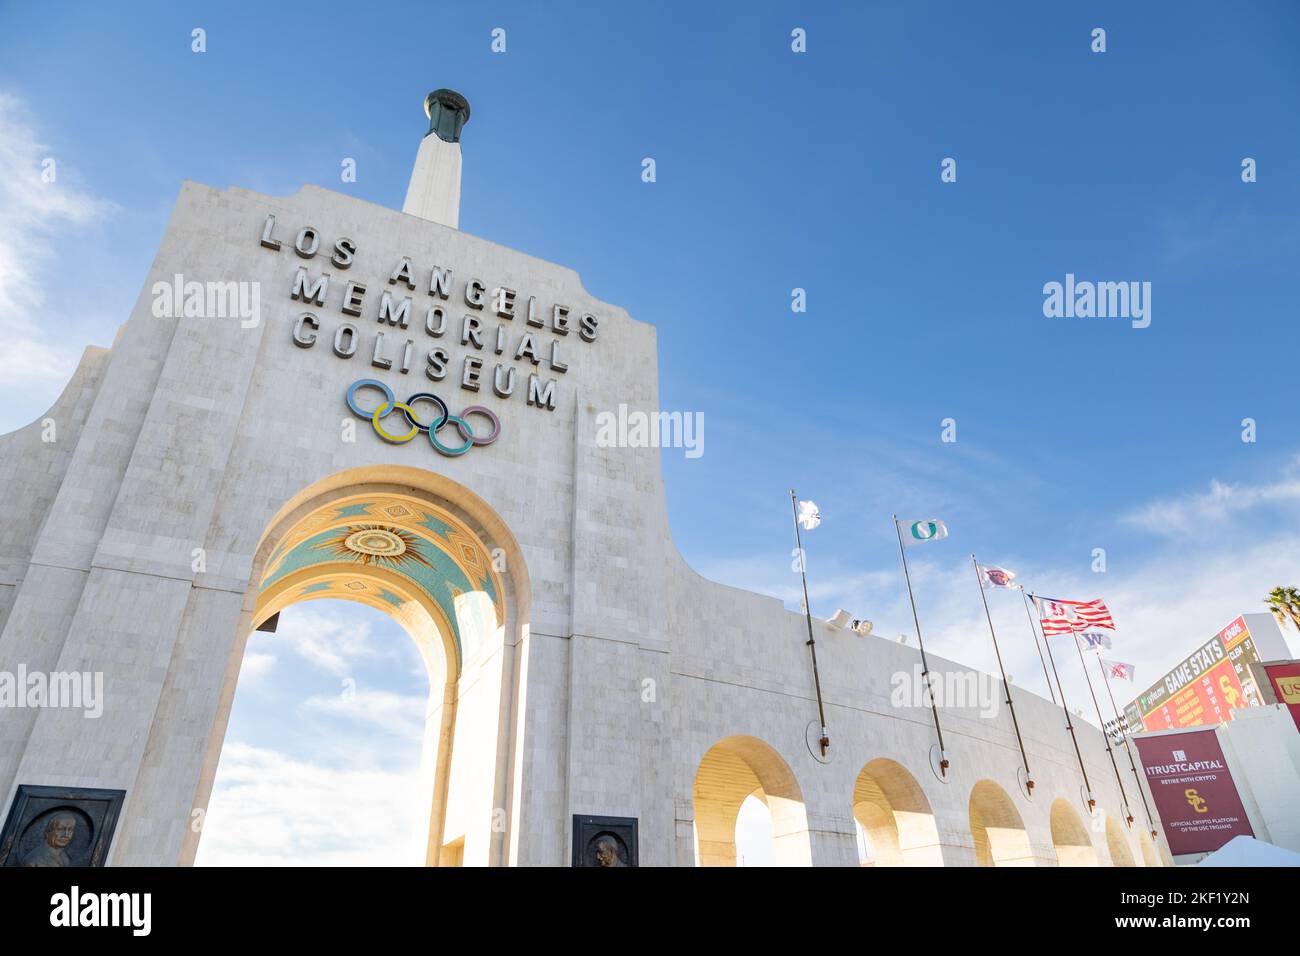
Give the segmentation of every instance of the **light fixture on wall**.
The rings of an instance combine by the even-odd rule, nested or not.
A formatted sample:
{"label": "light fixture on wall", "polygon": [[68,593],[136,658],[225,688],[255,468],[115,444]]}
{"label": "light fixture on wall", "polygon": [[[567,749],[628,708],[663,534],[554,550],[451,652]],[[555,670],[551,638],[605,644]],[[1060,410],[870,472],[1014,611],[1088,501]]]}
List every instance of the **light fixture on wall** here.
{"label": "light fixture on wall", "polygon": [[850,613],[843,609],[837,609],[834,615],[826,621],[827,626],[832,629],[837,630],[843,629],[850,622],[851,618]]}

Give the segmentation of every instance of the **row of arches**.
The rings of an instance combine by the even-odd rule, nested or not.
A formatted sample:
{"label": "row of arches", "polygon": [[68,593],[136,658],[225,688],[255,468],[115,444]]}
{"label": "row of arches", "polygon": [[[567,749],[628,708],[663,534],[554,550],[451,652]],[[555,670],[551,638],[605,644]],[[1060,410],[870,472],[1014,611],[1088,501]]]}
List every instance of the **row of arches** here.
{"label": "row of arches", "polygon": [[[694,814],[697,866],[734,866],[744,862],[744,851],[738,849],[738,824],[748,818],[770,822],[771,851],[750,855],[773,865],[811,865],[812,857],[803,796],[791,769],[773,748],[755,737],[733,735],[709,748],[699,765],[694,782]],[[944,866],[944,846],[931,804],[916,778],[898,762],[880,757],[864,765],[856,777],[851,800],[861,866]],[[972,787],[967,803],[969,838],[976,866],[1033,866],[1039,864],[1024,820],[1008,793],[994,780],[982,779]],[[1102,862],[1085,819],[1067,799],[1057,797],[1050,805],[1050,835],[1058,866],[1098,866]],[[1089,822],[1103,834],[1111,865],[1137,866],[1122,823],[1113,817],[1099,815]],[[1157,850],[1145,832],[1138,831],[1143,866],[1160,866]],[[758,827],[766,837],[768,826]]]}

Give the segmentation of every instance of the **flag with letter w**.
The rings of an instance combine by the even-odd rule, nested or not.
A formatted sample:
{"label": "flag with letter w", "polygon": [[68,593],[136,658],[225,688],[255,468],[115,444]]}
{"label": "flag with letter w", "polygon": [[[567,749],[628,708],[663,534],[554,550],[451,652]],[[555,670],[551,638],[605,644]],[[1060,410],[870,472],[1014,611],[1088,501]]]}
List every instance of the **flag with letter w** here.
{"label": "flag with letter w", "polygon": [[904,547],[946,538],[949,534],[944,522],[936,519],[926,519],[912,522],[897,521]]}
{"label": "flag with letter w", "polygon": [[1106,649],[1108,650],[1112,649],[1112,642],[1110,636],[1099,631],[1084,631],[1079,635],[1087,648],[1094,650]]}

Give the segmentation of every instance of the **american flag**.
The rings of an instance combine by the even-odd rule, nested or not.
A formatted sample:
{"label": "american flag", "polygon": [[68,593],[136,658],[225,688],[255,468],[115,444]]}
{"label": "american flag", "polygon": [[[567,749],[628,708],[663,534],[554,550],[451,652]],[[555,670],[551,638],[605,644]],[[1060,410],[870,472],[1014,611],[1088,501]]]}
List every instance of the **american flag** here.
{"label": "american flag", "polygon": [[1115,625],[1109,611],[1101,599],[1086,602],[1072,601],[1035,596],[1035,601],[1038,607],[1041,625],[1045,636],[1050,636],[1097,628],[1115,629]]}
{"label": "american flag", "polygon": [[1102,628],[1114,630],[1115,624],[1107,607],[1101,599],[1091,601],[1078,604],[1075,609],[1076,613],[1085,626],[1091,628]]}

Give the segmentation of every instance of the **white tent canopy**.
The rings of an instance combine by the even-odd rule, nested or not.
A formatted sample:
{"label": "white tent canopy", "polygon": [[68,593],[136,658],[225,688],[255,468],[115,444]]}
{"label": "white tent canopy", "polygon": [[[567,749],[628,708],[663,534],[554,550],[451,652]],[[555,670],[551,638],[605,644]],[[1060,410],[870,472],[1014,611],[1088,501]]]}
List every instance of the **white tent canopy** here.
{"label": "white tent canopy", "polygon": [[1300,854],[1244,835],[1239,835],[1200,861],[1199,866],[1289,867],[1300,867]]}

